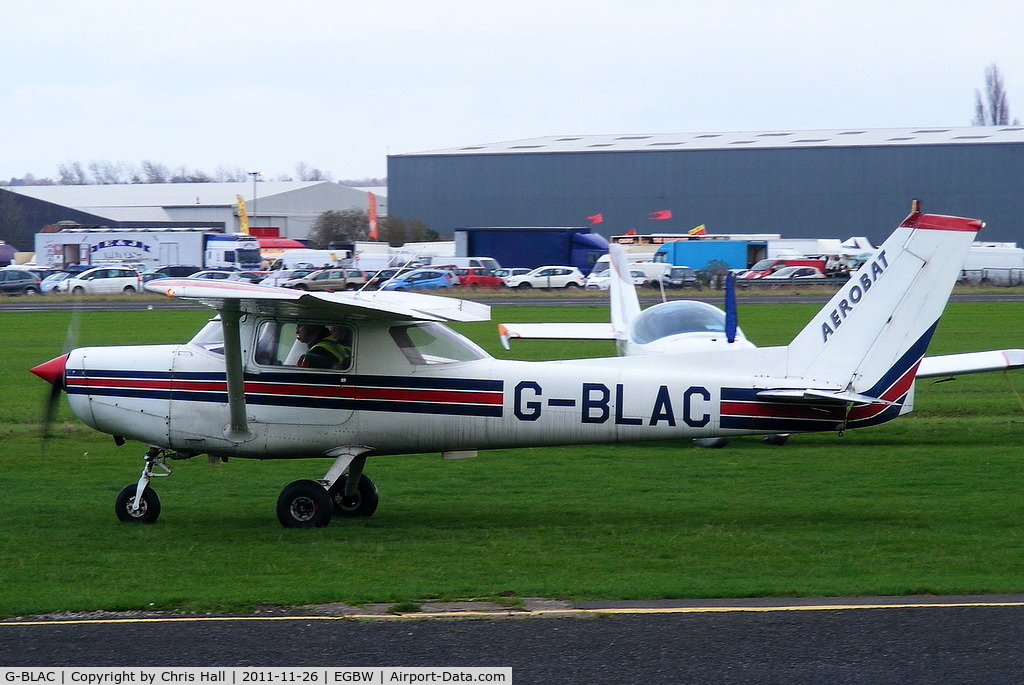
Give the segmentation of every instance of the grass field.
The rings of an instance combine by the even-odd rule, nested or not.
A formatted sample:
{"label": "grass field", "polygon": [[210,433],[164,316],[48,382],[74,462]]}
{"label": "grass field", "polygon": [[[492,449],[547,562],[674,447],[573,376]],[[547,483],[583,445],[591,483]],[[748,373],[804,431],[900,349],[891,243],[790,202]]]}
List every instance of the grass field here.
{"label": "grass field", "polygon": [[[164,504],[160,521],[153,526],[121,525],[112,511],[116,492],[139,476],[142,446],[115,447],[111,439],[83,427],[63,406],[53,437],[42,446],[36,426],[47,387],[26,370],[62,351],[69,313],[2,313],[4,393],[0,414],[0,616],[89,609],[248,610],[260,605],[494,597],[631,598],[1024,592],[1024,405],[1024,373],[986,374],[945,383],[919,382],[915,414],[871,430],[794,437],[782,448],[751,438],[735,440],[725,449],[704,450],[683,442],[487,451],[474,460],[444,463],[437,454],[371,459],[366,468],[381,492],[381,506],[372,520],[337,520],[322,530],[283,530],[274,517],[275,499],[286,482],[323,475],[327,460],[268,462],[236,460],[210,468],[202,458],[176,463],[174,476],[154,482]],[[1023,303],[951,303],[929,352],[933,354],[996,347],[1020,347]],[[185,341],[209,315],[206,311],[84,312],[76,323],[79,345]],[[818,307],[816,305],[753,305],[741,311],[741,326],[758,345],[785,344]],[[494,307],[494,321],[605,320],[606,305],[571,307]],[[519,342],[510,353],[499,348],[493,323],[457,326],[497,356],[532,359],[565,356],[565,343]],[[608,343],[572,344],[572,356],[611,354]]]}

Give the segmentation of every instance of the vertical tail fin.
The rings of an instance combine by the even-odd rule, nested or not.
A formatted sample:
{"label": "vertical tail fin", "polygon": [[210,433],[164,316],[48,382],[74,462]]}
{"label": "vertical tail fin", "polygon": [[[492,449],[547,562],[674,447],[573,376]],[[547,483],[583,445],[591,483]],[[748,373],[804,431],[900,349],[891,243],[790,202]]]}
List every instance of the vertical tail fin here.
{"label": "vertical tail fin", "polygon": [[618,340],[625,340],[633,320],[640,314],[641,309],[635,286],[630,277],[630,270],[625,251],[622,245],[612,242],[609,246],[609,258],[611,275],[609,292],[610,298],[612,328],[615,332]]}
{"label": "vertical tail fin", "polygon": [[787,349],[788,376],[806,379],[809,385],[817,383],[872,397],[894,400],[907,392],[912,385],[914,371],[923,355],[961,269],[969,246],[984,223],[978,220],[920,213],[915,200],[914,210],[883,244],[872,258],[853,274],[848,282],[794,339]]}

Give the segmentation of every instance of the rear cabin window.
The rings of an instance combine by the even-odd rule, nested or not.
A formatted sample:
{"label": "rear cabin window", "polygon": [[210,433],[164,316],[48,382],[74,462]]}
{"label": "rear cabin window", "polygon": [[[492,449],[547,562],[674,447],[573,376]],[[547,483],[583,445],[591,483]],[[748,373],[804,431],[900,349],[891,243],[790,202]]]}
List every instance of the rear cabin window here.
{"label": "rear cabin window", "polygon": [[418,324],[395,326],[390,329],[390,335],[410,363],[414,365],[425,365],[463,362],[486,358],[487,353],[470,341],[445,326],[432,322]]}

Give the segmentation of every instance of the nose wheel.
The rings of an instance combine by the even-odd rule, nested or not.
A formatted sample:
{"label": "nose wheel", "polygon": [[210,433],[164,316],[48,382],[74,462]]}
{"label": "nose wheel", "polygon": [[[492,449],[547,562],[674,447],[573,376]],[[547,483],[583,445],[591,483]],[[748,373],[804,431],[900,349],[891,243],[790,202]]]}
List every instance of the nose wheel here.
{"label": "nose wheel", "polygon": [[161,509],[161,504],[156,492],[147,485],[142,492],[141,497],[137,495],[137,484],[131,484],[122,489],[115,501],[115,511],[119,520],[124,522],[145,523],[152,523],[156,521]]}
{"label": "nose wheel", "polygon": [[[160,514],[161,508],[160,500],[155,491],[149,485],[151,478],[168,476],[171,472],[171,468],[165,464],[163,451],[156,447],[152,447],[146,452],[143,471],[137,483],[129,485],[122,489],[115,500],[115,512],[120,521],[126,522],[151,524],[155,522]],[[160,469],[156,473],[153,469]]]}

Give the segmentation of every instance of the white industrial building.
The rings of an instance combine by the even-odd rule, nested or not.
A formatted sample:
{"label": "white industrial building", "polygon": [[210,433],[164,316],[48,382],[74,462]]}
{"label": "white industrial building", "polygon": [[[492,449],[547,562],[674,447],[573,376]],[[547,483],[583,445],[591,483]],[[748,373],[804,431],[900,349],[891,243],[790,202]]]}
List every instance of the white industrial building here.
{"label": "white industrial building", "polygon": [[[250,226],[257,229],[276,228],[278,236],[301,240],[307,238],[318,216],[324,212],[368,208],[368,191],[326,181],[306,182],[267,182],[98,185],[4,186],[0,193],[9,193],[5,201],[17,203],[33,234],[45,226],[69,220],[86,226],[129,227],[152,227],[195,226],[232,233],[240,230],[239,197],[243,199]],[[386,216],[386,197],[375,191],[378,215]],[[267,234],[266,229],[254,232]]]}

